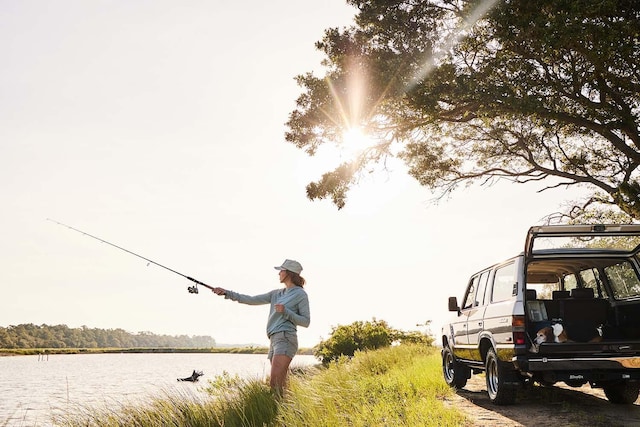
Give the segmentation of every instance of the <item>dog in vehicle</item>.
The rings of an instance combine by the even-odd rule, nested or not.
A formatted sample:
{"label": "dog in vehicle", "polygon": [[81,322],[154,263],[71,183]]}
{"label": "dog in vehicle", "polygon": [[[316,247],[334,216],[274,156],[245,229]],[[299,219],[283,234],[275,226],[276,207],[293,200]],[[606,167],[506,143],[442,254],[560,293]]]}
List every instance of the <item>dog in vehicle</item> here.
{"label": "dog in vehicle", "polygon": [[554,324],[551,326],[543,327],[537,332],[532,344],[530,351],[536,353],[539,351],[539,345],[546,342],[550,343],[554,342],[558,343],[571,342],[568,337],[564,328],[561,324]]}
{"label": "dog in vehicle", "polygon": [[561,343],[570,341],[563,326],[560,324],[554,324],[554,325],[542,328],[537,333],[534,342],[539,345],[545,342],[552,342]]}
{"label": "dog in vehicle", "polygon": [[[568,336],[565,329],[562,324],[556,323],[551,326],[540,329],[533,340],[532,346],[530,350],[535,353],[537,353],[539,349],[539,345],[546,342],[549,343],[555,342],[556,343],[561,343],[574,342]],[[593,343],[602,341],[602,327],[596,328],[597,335],[587,342]]]}

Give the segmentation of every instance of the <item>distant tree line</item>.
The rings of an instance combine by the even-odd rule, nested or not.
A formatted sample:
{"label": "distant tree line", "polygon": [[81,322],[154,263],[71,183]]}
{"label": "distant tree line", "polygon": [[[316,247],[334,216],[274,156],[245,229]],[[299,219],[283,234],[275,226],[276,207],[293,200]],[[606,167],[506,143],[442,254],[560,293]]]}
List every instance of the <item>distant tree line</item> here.
{"label": "distant tree line", "polygon": [[140,332],[133,334],[121,329],[107,329],[89,328],[85,326],[78,328],[70,328],[65,325],[48,326],[48,325],[21,324],[16,326],[0,327],[0,348],[13,349],[46,348],[177,348],[207,348],[216,346],[215,340],[209,336],[193,336],[181,335],[177,336],[157,335],[150,332]]}

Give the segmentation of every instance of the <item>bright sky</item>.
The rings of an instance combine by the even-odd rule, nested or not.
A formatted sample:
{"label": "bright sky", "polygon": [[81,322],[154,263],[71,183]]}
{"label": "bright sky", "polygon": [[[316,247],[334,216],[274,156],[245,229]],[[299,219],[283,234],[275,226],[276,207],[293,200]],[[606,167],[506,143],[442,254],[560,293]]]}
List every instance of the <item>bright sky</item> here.
{"label": "bright sky", "polygon": [[310,70],[321,76],[321,55],[314,47],[326,28],[349,25],[354,12],[343,0],[307,1],[290,0],[229,2],[156,0],[157,1],[0,1],[0,193],[4,199],[0,215],[0,327],[27,323],[113,329],[174,335],[210,335],[219,343],[268,343],[265,333],[268,306],[245,306],[219,298],[203,287],[198,295],[188,294],[189,280],[49,221],[47,217],[76,227],[206,283],[248,294],[259,294],[280,286],[276,267],[287,257],[301,261],[311,305],[311,327],[299,330],[300,345],[312,346],[329,337],[332,327],[376,318],[402,330],[422,330],[416,325],[432,319],[431,331],[437,336],[447,315],[447,296],[461,296],[471,273],[522,251],[527,228],[577,195],[565,190],[536,193],[541,185],[501,185],[457,191],[452,198],[432,205],[433,195],[407,176],[401,165],[393,165],[390,174],[377,173],[351,192],[346,207],[339,212],[329,201],[311,202],[305,198],[305,185],[338,160],[327,155],[315,160],[284,140],[285,124],[300,90],[293,78]]}

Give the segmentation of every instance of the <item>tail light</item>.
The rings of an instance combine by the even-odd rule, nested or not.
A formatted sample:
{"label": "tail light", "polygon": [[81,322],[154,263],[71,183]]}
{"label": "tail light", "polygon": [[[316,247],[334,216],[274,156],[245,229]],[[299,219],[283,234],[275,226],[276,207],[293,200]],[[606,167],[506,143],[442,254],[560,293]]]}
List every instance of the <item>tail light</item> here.
{"label": "tail light", "polygon": [[525,321],[525,317],[519,315],[517,316],[512,316],[512,320],[513,340],[514,344],[519,345],[526,345]]}

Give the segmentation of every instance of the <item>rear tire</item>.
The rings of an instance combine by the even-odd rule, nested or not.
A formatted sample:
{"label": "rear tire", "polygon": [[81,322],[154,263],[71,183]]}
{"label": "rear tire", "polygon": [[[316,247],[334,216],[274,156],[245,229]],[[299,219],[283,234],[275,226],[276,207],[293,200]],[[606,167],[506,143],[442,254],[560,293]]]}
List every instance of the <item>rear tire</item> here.
{"label": "rear tire", "polygon": [[633,404],[638,398],[640,391],[640,383],[636,382],[617,382],[603,386],[603,391],[610,402],[616,404]]}
{"label": "rear tire", "polygon": [[445,347],[442,352],[442,368],[445,381],[449,386],[458,389],[463,388],[466,384],[471,375],[471,370],[466,366],[457,361],[454,356],[452,351],[449,347]]}
{"label": "rear tire", "polygon": [[487,353],[485,362],[486,374],[486,380],[487,392],[492,403],[499,405],[507,405],[515,403],[517,389],[518,387],[509,381],[513,379],[514,372],[507,367],[503,362],[499,360],[493,348],[490,348]]}

